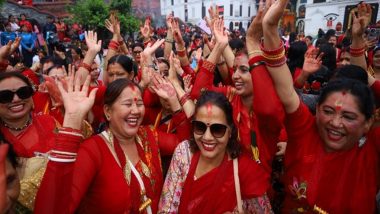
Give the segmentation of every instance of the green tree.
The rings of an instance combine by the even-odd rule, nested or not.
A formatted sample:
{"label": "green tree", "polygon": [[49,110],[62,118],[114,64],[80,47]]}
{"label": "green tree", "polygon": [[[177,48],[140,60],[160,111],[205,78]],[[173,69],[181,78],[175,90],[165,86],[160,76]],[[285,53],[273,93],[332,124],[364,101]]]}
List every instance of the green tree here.
{"label": "green tree", "polygon": [[109,13],[109,8],[107,4],[102,0],[79,0],[73,5],[69,6],[69,11],[73,16],[73,21],[81,24],[86,26],[89,29],[99,30],[103,28],[104,28],[104,20],[108,17]]}
{"label": "green tree", "polygon": [[132,13],[132,9],[131,5],[132,1],[130,0],[112,0],[110,4],[110,11],[112,11],[116,12],[119,18],[122,31],[130,33],[138,30],[140,23],[140,22],[137,18],[136,19]]}

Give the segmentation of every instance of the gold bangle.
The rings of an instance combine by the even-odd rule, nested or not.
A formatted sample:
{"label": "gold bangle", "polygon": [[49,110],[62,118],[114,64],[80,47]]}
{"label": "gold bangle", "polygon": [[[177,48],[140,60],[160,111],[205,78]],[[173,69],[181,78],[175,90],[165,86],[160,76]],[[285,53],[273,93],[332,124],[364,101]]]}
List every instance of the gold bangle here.
{"label": "gold bangle", "polygon": [[253,55],[254,54],[261,55],[264,53],[260,50],[255,50],[248,52],[248,55]]}

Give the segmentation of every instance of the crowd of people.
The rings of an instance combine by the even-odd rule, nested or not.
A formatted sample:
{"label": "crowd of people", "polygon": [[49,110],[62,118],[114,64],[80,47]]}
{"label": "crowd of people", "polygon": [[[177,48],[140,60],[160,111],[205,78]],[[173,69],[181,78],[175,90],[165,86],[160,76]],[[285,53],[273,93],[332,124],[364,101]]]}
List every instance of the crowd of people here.
{"label": "crowd of people", "polygon": [[[227,32],[216,7],[210,7],[206,22],[211,31],[209,35],[196,28],[184,27],[171,14],[166,17],[166,27],[154,29],[150,18],[146,18],[137,38],[122,36],[117,14],[111,14],[104,24],[113,37],[108,41],[101,41],[95,31],[84,31],[83,43],[65,39],[69,35],[64,23],[50,17],[43,29],[41,41],[32,32],[32,25],[23,14],[18,24],[11,15],[1,36],[0,69],[0,213],[249,213],[377,213],[380,207],[380,115],[377,109],[380,104],[380,40],[368,31],[372,12],[371,6],[363,2],[358,4],[349,29],[343,33],[339,30],[318,31],[318,38],[290,33],[288,40],[279,35],[278,26],[287,4],[287,0],[260,1],[258,10],[246,32]],[[35,53],[36,45],[45,48]]]}

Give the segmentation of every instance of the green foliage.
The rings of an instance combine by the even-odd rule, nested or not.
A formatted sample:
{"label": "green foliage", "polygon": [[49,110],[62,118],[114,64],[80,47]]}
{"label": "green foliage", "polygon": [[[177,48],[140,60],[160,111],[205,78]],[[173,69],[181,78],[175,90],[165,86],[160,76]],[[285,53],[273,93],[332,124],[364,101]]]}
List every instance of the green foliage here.
{"label": "green foliage", "polygon": [[104,28],[104,22],[107,17],[108,17],[109,13],[109,8],[107,4],[102,0],[79,0],[73,5],[68,8],[70,13],[73,14],[73,21],[85,25],[90,29],[94,29],[96,30],[102,28]]}
{"label": "green foliage", "polygon": [[124,32],[133,32],[138,30],[140,23],[138,19],[134,17],[132,13],[132,9],[131,5],[132,1],[130,0],[112,0],[110,4],[110,11],[115,11],[117,14],[120,21],[121,27],[121,31]]}
{"label": "green foliage", "polygon": [[132,32],[137,31],[140,23],[139,20],[134,17],[132,13],[131,6],[131,0],[112,0],[109,5],[104,2],[104,0],[79,0],[73,5],[69,6],[68,10],[73,16],[72,22],[76,22],[86,26],[89,29],[99,30],[104,31],[105,29],[104,25],[105,21],[109,16],[111,11],[117,12],[121,23],[121,28],[122,32]]}

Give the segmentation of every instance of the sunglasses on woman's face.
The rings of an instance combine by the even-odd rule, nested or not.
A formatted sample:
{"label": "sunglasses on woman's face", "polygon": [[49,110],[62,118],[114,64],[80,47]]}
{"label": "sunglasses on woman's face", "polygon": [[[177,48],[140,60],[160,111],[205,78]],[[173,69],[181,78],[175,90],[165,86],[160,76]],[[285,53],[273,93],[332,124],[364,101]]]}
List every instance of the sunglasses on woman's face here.
{"label": "sunglasses on woman's face", "polygon": [[27,99],[31,97],[33,95],[34,91],[32,87],[28,86],[24,86],[22,87],[21,87],[15,91],[8,90],[4,90],[0,91],[0,103],[4,103],[3,104],[12,102],[13,99],[15,94],[21,99]]}
{"label": "sunglasses on woman's face", "polygon": [[224,136],[227,129],[227,126],[223,124],[213,123],[215,124],[206,124],[203,122],[194,120],[193,122],[192,120],[193,129],[194,133],[198,135],[204,135],[205,131],[206,133],[207,128],[210,128],[211,135],[215,138],[220,138]]}

